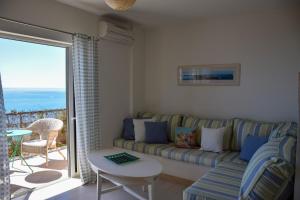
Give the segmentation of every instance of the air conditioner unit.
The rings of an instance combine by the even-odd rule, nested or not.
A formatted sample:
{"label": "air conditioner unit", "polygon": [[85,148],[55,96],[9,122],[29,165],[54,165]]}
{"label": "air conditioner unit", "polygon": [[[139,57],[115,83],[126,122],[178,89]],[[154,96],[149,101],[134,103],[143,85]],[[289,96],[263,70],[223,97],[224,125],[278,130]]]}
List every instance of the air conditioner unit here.
{"label": "air conditioner unit", "polygon": [[129,45],[133,43],[134,39],[132,30],[130,30],[112,23],[105,21],[100,21],[99,24],[99,34],[100,38],[107,40],[113,41],[125,44],[129,44]]}

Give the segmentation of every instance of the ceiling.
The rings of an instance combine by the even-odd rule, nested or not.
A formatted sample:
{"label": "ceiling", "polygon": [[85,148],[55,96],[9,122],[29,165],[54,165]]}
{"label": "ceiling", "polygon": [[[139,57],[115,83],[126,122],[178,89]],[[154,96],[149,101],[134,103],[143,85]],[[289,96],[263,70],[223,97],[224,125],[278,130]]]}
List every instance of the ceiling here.
{"label": "ceiling", "polygon": [[155,26],[162,25],[169,23],[183,22],[202,18],[233,15],[246,13],[261,12],[268,10],[298,7],[300,3],[300,0],[137,0],[133,7],[129,10],[125,12],[116,12],[109,8],[104,2],[104,0],[56,0],[62,3],[67,4],[82,9],[100,16],[110,14],[122,16],[140,24],[147,26]]}

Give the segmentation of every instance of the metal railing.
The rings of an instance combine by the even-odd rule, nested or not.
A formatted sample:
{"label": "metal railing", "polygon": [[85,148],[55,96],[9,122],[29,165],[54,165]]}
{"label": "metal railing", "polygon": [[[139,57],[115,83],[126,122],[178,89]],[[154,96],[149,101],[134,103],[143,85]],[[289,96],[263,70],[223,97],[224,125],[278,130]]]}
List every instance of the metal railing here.
{"label": "metal railing", "polygon": [[16,129],[25,128],[33,122],[39,119],[48,118],[54,118],[62,120],[64,122],[64,126],[57,139],[57,143],[58,142],[62,144],[66,144],[67,123],[67,117],[66,109],[54,109],[50,110],[44,110],[25,112],[14,112],[6,113],[7,127],[9,129]]}

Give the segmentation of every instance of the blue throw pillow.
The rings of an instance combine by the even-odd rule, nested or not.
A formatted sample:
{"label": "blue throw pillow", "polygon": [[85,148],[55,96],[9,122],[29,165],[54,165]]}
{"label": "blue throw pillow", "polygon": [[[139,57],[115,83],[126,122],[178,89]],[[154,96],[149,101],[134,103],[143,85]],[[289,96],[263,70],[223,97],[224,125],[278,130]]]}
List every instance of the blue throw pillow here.
{"label": "blue throw pillow", "polygon": [[123,121],[123,138],[127,140],[133,140],[135,139],[135,135],[134,128],[133,119],[131,118],[125,118]]}
{"label": "blue throw pillow", "polygon": [[268,142],[268,137],[260,136],[258,136],[248,135],[246,138],[241,150],[240,157],[240,159],[247,161],[251,161],[250,160],[256,151],[264,144]]}
{"label": "blue throw pillow", "polygon": [[151,144],[164,144],[168,143],[167,132],[168,123],[166,121],[164,122],[145,122],[145,128],[146,132],[145,137],[145,142]]}

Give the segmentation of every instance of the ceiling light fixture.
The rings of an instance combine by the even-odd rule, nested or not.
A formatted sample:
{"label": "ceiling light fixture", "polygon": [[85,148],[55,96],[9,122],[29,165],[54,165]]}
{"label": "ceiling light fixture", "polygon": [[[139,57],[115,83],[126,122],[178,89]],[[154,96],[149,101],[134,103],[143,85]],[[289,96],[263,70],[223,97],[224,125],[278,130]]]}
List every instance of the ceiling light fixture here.
{"label": "ceiling light fixture", "polygon": [[114,10],[121,11],[125,11],[129,9],[134,4],[136,0],[105,0],[105,3]]}

